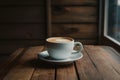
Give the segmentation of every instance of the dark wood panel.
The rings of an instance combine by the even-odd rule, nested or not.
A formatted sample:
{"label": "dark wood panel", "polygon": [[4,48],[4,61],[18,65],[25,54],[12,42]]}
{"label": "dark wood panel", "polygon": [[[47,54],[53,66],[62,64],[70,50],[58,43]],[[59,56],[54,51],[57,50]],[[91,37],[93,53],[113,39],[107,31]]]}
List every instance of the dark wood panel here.
{"label": "dark wood panel", "polygon": [[38,45],[45,44],[45,40],[3,40],[5,41],[0,41],[0,54],[10,54],[16,50],[16,49],[29,46],[34,46]]}
{"label": "dark wood panel", "polygon": [[7,55],[0,55],[0,64],[1,64],[10,56]]}
{"label": "dark wood panel", "polygon": [[52,36],[69,36],[75,38],[96,38],[97,36],[97,25],[95,24],[53,24],[52,27]]}
{"label": "dark wood panel", "polygon": [[16,6],[18,7],[0,7],[0,12],[1,10],[0,15],[0,23],[4,23],[9,22],[7,23],[14,22],[22,23],[20,22],[24,23],[28,22],[31,23],[29,22],[33,23],[31,22],[36,23],[45,22],[45,7],[30,7],[28,6],[24,7],[20,6],[22,7]]}
{"label": "dark wood panel", "polygon": [[47,0],[46,3],[47,1],[46,6],[46,17],[47,15],[46,20],[47,32],[47,37],[50,37],[51,35],[51,21],[52,23],[51,14],[51,0]]}
{"label": "dark wood panel", "polygon": [[24,45],[28,46],[32,45],[32,46],[36,45],[45,44],[42,42],[45,42],[45,39],[33,40],[24,40],[20,39],[22,40],[19,39],[17,40],[0,40],[0,44],[1,46],[6,45],[19,45],[26,46]]}
{"label": "dark wood panel", "polygon": [[5,45],[0,45],[0,55],[3,54],[9,55],[15,51],[17,49],[21,47],[19,44],[19,46],[14,44],[9,45],[11,44],[8,45],[4,44]]}
{"label": "dark wood panel", "polygon": [[0,26],[0,39],[43,39],[47,36],[46,35],[45,31],[46,33],[45,24],[3,24],[1,25]]}
{"label": "dark wood panel", "polygon": [[97,0],[51,0],[53,5],[96,5],[97,4]]}
{"label": "dark wood panel", "polygon": [[96,22],[97,20],[96,21],[97,15],[97,11],[96,7],[72,7],[58,6],[54,6],[52,9],[52,16],[53,22],[72,22],[70,23],[75,22]]}
{"label": "dark wood panel", "polygon": [[45,0],[0,0],[0,5],[44,5],[45,4]]}
{"label": "dark wood panel", "polygon": [[98,44],[98,43],[97,39],[91,39],[87,38],[89,39],[75,39],[75,41],[79,41],[80,42],[84,45],[93,45],[94,43],[94,45]]}

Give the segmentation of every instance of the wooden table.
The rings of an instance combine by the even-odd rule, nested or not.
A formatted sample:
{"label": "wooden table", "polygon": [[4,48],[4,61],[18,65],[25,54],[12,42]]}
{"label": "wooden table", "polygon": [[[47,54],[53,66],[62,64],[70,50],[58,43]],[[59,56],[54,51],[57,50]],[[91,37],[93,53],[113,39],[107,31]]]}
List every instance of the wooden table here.
{"label": "wooden table", "polygon": [[37,54],[43,50],[44,50],[44,48],[43,46],[39,46],[26,48],[20,48],[13,53],[1,66],[0,64],[0,80],[120,80],[120,54],[113,49],[113,48],[106,46],[105,46],[86,45],[84,47],[83,53],[84,57],[81,59],[76,61],[71,64],[67,65],[55,65],[50,63],[46,63],[37,59]]}

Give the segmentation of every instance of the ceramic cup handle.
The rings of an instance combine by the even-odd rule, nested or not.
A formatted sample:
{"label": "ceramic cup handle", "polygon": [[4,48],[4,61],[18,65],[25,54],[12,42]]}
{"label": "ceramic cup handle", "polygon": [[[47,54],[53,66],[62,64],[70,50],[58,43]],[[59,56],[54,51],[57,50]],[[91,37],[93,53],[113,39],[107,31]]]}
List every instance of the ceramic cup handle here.
{"label": "ceramic cup handle", "polygon": [[82,43],[78,42],[74,42],[74,47],[77,46],[79,46],[79,49],[75,51],[78,51],[74,53],[79,53],[83,50],[83,46]]}

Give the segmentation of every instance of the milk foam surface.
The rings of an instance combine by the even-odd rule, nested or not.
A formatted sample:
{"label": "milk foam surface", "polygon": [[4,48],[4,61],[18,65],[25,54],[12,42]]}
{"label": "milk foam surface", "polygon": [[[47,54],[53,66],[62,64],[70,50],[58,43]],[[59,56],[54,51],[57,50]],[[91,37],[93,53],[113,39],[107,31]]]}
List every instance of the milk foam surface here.
{"label": "milk foam surface", "polygon": [[71,42],[72,40],[65,38],[52,38],[48,39],[48,42],[58,43],[62,43]]}

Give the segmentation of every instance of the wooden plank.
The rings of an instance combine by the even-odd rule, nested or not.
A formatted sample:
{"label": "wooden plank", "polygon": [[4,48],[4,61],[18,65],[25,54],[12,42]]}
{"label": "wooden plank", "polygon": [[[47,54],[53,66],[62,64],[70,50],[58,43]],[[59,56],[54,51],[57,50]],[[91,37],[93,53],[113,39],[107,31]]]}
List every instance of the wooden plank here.
{"label": "wooden plank", "polygon": [[9,54],[13,53],[16,49],[28,46],[35,46],[43,44],[45,44],[45,40],[44,39],[40,40],[23,40],[19,39],[21,40],[1,40],[0,43],[0,54]]}
{"label": "wooden plank", "polygon": [[51,37],[51,24],[52,20],[51,15],[51,9],[52,11],[51,6],[51,0],[46,0],[46,6],[47,18],[47,23],[46,21],[47,29],[47,37]]}
{"label": "wooden plank", "polygon": [[53,24],[52,29],[52,36],[69,36],[75,38],[97,38],[97,25],[95,24]]}
{"label": "wooden plank", "polygon": [[[87,52],[93,62],[96,66],[96,67],[100,73],[103,78],[103,79],[108,80],[120,80],[120,68],[119,70],[120,66],[120,62],[115,59],[114,57],[110,56],[110,53],[106,50],[105,50],[99,46],[85,46]],[[118,55],[119,59],[120,59],[120,58]]]}
{"label": "wooden plank", "polygon": [[[5,45],[0,45],[0,54],[4,54],[9,55],[11,54],[16,50],[21,47],[23,46],[18,45],[20,46],[13,44],[3,44]],[[2,43],[1,41],[0,43]]]}
{"label": "wooden plank", "polygon": [[86,51],[85,52],[85,48],[82,52],[83,54],[83,58],[82,58],[74,63],[76,63],[76,66],[77,70],[76,70],[79,76],[80,80],[103,80],[102,77],[96,67],[93,62],[90,58]]}
{"label": "wooden plank", "polygon": [[[105,55],[107,60],[109,60],[110,63],[114,69],[115,70],[118,72],[120,72],[120,52],[117,52],[116,50],[109,46],[102,46],[100,47],[109,53],[110,54],[103,54]],[[119,75],[120,75],[120,74],[119,73]]]}
{"label": "wooden plank", "polygon": [[46,29],[45,28],[45,24],[0,24],[0,39],[44,39],[46,36],[46,32],[45,34]]}
{"label": "wooden plank", "polygon": [[44,7],[40,7],[28,6],[18,6],[16,7],[12,6],[14,7],[10,6],[12,7],[8,7],[4,6],[6,7],[0,7],[0,12],[1,10],[0,14],[1,20],[0,18],[0,23],[9,23],[13,22],[20,23],[36,23],[45,22],[45,8]]}
{"label": "wooden plank", "polygon": [[18,1],[14,0],[0,0],[0,5],[7,5],[5,6],[10,5],[44,5],[45,4],[45,0],[16,0]]}
{"label": "wooden plank", "polygon": [[78,77],[77,77],[74,65],[72,64],[73,65],[66,66],[60,67],[62,66],[57,66],[56,76],[56,80],[78,80]]}
{"label": "wooden plank", "polygon": [[[44,39],[42,40],[8,40],[0,41],[0,54],[8,54],[8,55],[12,53],[17,49],[21,47],[31,46],[42,45],[40,44],[45,44],[45,40]],[[83,43],[81,44],[97,44],[97,40],[95,39],[75,39],[75,41],[79,41]]]}
{"label": "wooden plank", "polygon": [[101,40],[103,45],[104,44],[105,45],[114,47],[116,50],[120,52],[120,48],[118,44],[115,43],[106,37],[102,37]]}
{"label": "wooden plank", "polygon": [[4,62],[9,56],[10,55],[6,55],[0,54],[0,64]]}
{"label": "wooden plank", "polygon": [[92,39],[86,38],[88,39],[75,39],[75,41],[79,41],[84,45],[89,45],[92,44],[90,45],[97,44],[98,44],[97,39]]}
{"label": "wooden plank", "polygon": [[1,46],[7,45],[5,46],[10,45],[16,45],[14,44],[19,45],[24,45],[28,46],[33,45],[34,46],[38,44],[39,45],[43,43],[44,42],[46,41],[43,39],[36,40],[32,39],[34,40],[31,40],[27,39],[29,40],[25,39],[26,40],[22,39],[24,40],[20,39],[21,40],[17,39],[19,40],[15,39],[9,39],[7,40],[1,40],[0,42]]}
{"label": "wooden plank", "polygon": [[117,61],[119,61],[120,59],[120,52],[118,52],[113,48],[109,46],[102,46],[100,47],[109,52],[110,57],[112,57]]}
{"label": "wooden plank", "polygon": [[38,61],[36,67],[36,68],[33,75],[32,76],[31,80],[55,80],[55,66],[51,64],[41,61]]}
{"label": "wooden plank", "polygon": [[[55,65],[52,63],[46,62],[39,59],[38,59],[37,63],[35,65],[35,70],[31,78],[31,80],[55,80],[55,75],[56,77],[55,73],[56,75],[55,71],[56,73],[55,69]],[[46,50],[46,47],[43,47],[45,48],[41,51]]]}
{"label": "wooden plank", "polygon": [[97,8],[95,7],[77,7],[69,6],[71,7],[63,6],[56,6],[52,8],[52,18],[54,23],[57,22],[55,23],[60,22],[72,22],[70,23],[75,22],[96,22],[97,20],[96,21],[97,15]]}
{"label": "wooden plank", "polygon": [[20,53],[21,55],[24,50],[24,48],[20,48],[18,49],[8,57],[5,61],[0,64],[0,80],[2,79],[12,66],[13,65],[15,61],[13,60],[15,60],[19,57]]}
{"label": "wooden plank", "polygon": [[52,4],[55,5],[97,5],[97,0],[52,0]]}
{"label": "wooden plank", "polygon": [[11,70],[10,68],[10,70],[4,78],[3,80],[30,80],[31,77],[34,71],[34,64],[36,61],[38,52],[40,52],[43,48],[43,46],[39,46],[37,47],[31,47],[25,52],[24,53],[24,54],[16,63],[12,68]]}

